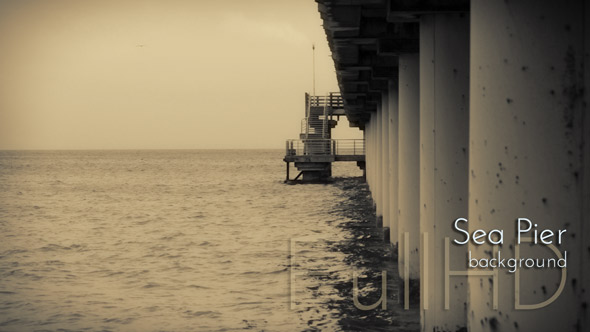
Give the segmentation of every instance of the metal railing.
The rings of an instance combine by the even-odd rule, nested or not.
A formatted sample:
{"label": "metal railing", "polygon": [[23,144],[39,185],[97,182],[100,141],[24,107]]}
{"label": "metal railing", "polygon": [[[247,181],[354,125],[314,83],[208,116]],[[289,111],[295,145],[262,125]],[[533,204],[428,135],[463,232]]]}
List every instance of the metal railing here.
{"label": "metal railing", "polygon": [[299,156],[322,155],[364,155],[365,153],[364,139],[291,139],[286,141],[286,156]]}
{"label": "metal railing", "polygon": [[333,139],[333,149],[334,155],[365,155],[365,145],[364,139]]}
{"label": "metal railing", "polygon": [[338,93],[331,93],[325,96],[312,96],[306,93],[306,106],[317,107],[322,107],[343,108],[344,105],[342,96]]}

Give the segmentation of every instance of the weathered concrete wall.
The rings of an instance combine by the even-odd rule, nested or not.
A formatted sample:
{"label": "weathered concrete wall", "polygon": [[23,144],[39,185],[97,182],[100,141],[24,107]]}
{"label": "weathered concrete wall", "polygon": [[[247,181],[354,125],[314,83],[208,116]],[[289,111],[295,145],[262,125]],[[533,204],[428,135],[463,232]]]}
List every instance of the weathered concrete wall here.
{"label": "weathered concrete wall", "polygon": [[[583,214],[587,209],[588,193],[582,182],[590,175],[583,151],[589,142],[584,102],[584,54],[588,36],[584,34],[584,24],[590,17],[583,15],[588,6],[582,1],[540,1],[536,0],[506,1],[473,0],[471,4],[471,55],[469,229],[504,229],[505,245],[500,249],[506,257],[514,257],[515,218],[527,217],[542,229],[568,229],[559,250],[568,252],[567,282],[562,294],[551,305],[533,310],[515,310],[515,274],[500,272],[498,286],[500,290],[498,310],[492,309],[491,282],[470,279],[469,331],[588,331],[588,271],[588,215]],[[521,304],[541,303],[553,294],[560,282],[559,270],[536,270],[524,269],[519,284]],[[530,247],[522,244],[521,257],[540,257],[551,252],[539,245]],[[471,247],[474,256],[484,257],[491,247],[484,245]]]}
{"label": "weathered concrete wall", "polygon": [[[469,85],[469,16],[464,14],[438,14],[422,16],[420,23],[420,228],[422,240],[426,242],[423,248],[421,270],[421,325],[423,331],[456,331],[466,326],[467,277],[454,277],[449,280],[449,310],[445,310],[445,237],[455,238],[456,234],[451,227],[456,217],[467,217],[468,189],[468,141],[469,119],[468,107]],[[456,246],[452,245],[449,253],[451,270],[465,270],[466,246]]]}

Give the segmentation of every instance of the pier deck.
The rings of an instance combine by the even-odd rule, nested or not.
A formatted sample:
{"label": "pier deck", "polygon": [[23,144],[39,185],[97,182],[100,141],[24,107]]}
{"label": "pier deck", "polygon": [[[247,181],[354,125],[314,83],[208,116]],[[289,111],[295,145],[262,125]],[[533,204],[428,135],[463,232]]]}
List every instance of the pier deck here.
{"label": "pier deck", "polygon": [[[313,181],[324,180],[331,175],[331,164],[334,162],[356,162],[361,169],[365,170],[365,148],[363,139],[292,139],[286,141],[286,152],[283,160],[286,162],[286,182],[296,180],[303,174],[305,181]],[[291,161],[300,172],[294,180],[290,180],[289,169]]]}

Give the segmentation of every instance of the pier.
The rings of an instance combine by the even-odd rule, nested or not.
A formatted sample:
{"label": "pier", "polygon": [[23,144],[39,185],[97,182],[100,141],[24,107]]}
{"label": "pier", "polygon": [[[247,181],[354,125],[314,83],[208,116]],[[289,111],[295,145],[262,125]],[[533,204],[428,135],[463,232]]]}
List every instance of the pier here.
{"label": "pier", "polygon": [[[342,97],[339,93],[331,93],[326,96],[313,96],[305,93],[305,116],[302,120],[300,138],[287,140],[284,160],[286,164],[286,182],[298,181],[309,182],[327,181],[332,174],[332,162],[356,162],[360,169],[365,169],[365,148],[363,139],[332,139],[331,131],[337,124],[340,116],[345,115]],[[291,180],[290,167],[292,162],[299,172],[295,178]]]}
{"label": "pier", "polygon": [[[389,236],[385,237],[393,250],[398,252],[400,277],[419,282],[421,331],[590,331],[590,273],[588,216],[590,212],[590,117],[588,113],[590,82],[590,8],[587,1],[522,0],[518,1],[460,0],[316,0],[333,58],[341,96],[339,114],[344,111],[350,123],[364,131],[366,156],[366,177],[376,209],[377,223]],[[453,220],[463,217],[469,220],[469,233],[479,229],[513,229],[515,218],[527,217],[546,228],[561,229],[567,226],[567,238],[560,246],[576,263],[567,267],[567,280],[559,273],[542,274],[538,271],[524,271],[520,277],[490,269],[467,273],[465,258],[468,251],[483,258],[495,249],[489,244],[445,247],[445,242],[458,236],[452,229]],[[324,155],[313,157],[315,143],[306,138],[300,143],[287,143],[287,160],[298,160],[303,170],[317,160],[326,168],[313,170],[324,176],[329,174],[329,163],[338,160],[338,144],[323,136],[317,147]],[[519,255],[513,245],[503,247],[503,255]],[[522,310],[541,303],[533,310]],[[563,281],[567,287],[558,288]]]}

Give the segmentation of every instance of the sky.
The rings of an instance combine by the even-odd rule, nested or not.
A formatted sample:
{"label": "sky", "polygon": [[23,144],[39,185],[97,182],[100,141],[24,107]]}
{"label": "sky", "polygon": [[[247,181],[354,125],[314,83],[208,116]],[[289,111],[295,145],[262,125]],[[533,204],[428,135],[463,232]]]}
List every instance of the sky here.
{"label": "sky", "polygon": [[[304,93],[313,90],[312,44],[315,44],[316,91],[318,95],[338,90],[333,64],[317,6],[314,0],[68,0],[0,0],[0,149],[189,149],[212,148],[282,148],[286,138],[298,138],[301,119],[304,115]],[[342,119],[334,135],[338,138],[362,138],[361,132]]]}

